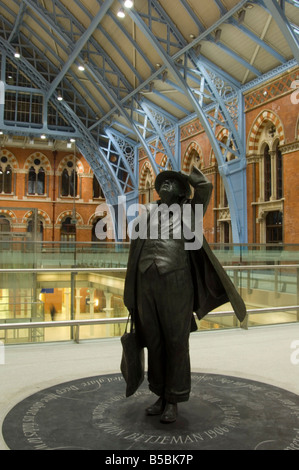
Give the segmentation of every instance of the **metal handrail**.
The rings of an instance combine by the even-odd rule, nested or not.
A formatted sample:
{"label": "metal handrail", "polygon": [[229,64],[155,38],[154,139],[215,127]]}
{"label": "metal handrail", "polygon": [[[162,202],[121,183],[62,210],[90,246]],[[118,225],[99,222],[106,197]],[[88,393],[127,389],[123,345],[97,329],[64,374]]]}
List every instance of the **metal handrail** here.
{"label": "metal handrail", "polygon": [[[26,329],[56,327],[75,327],[74,341],[79,344],[80,330],[80,326],[94,325],[127,323],[127,317],[119,317],[117,318],[107,318],[95,319],[75,320],[57,321],[37,322],[0,324],[0,330],[21,329]],[[294,306],[254,309],[247,309],[247,317],[241,325],[242,329],[247,329],[248,319],[248,315],[255,313],[271,313],[277,311],[281,312],[284,311],[299,311],[299,305]],[[208,315],[226,316],[234,314],[234,310],[226,311],[212,312]]]}
{"label": "metal handrail", "polygon": [[[0,269],[0,274],[5,273],[11,274],[12,273],[48,273],[59,272],[63,273],[67,272],[71,273],[88,272],[117,272],[124,273],[127,271],[127,267],[119,268],[115,267],[103,268],[89,267],[87,268],[74,267],[70,268],[20,268]],[[292,264],[274,265],[242,265],[222,266],[226,270],[235,270],[239,271],[258,270],[263,270],[267,269],[269,270],[290,269],[299,268],[299,264]]]}

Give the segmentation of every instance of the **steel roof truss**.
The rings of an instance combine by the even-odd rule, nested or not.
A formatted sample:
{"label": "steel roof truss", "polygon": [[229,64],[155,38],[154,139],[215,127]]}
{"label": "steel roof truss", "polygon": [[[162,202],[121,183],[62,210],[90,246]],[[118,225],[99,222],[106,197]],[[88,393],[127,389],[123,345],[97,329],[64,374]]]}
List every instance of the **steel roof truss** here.
{"label": "steel roof truss", "polygon": [[[221,112],[229,126],[228,140],[227,144],[228,146],[232,143],[237,145],[231,145],[232,149],[235,147],[239,153],[240,158],[232,165],[228,165],[223,156],[221,149],[214,132],[216,130],[215,121],[212,127],[208,116],[205,115],[186,79],[173,60],[165,50],[159,39],[155,35],[151,28],[151,20],[147,25],[136,11],[130,11],[130,15],[138,27],[160,55],[164,63],[175,78],[180,87],[182,88],[197,114],[201,123],[209,138],[213,148],[221,170],[227,188],[229,193],[228,197],[231,207],[233,236],[236,242],[241,242],[245,241],[247,236],[246,217],[246,175],[245,171],[246,165],[245,153],[240,136],[230,117],[227,109],[223,106],[224,102],[217,90],[217,82],[213,81],[205,69],[197,62],[197,68],[203,72],[205,77],[205,82],[215,98],[215,103],[218,101],[221,106]],[[242,198],[237,198],[231,186],[238,184],[242,179]],[[158,5],[154,0],[148,0],[148,17],[151,13],[153,4]],[[219,108],[215,106],[215,111],[218,116]],[[183,41],[180,47],[185,47],[185,41]],[[175,26],[172,24],[172,31],[176,31]],[[161,12],[161,5],[157,6]],[[179,37],[181,33],[177,33]]]}
{"label": "steel roof truss", "polygon": [[297,63],[299,63],[299,41],[286,15],[284,10],[276,0],[261,0],[272,16],[278,25],[280,29],[283,33],[291,49],[295,59],[297,60]]}

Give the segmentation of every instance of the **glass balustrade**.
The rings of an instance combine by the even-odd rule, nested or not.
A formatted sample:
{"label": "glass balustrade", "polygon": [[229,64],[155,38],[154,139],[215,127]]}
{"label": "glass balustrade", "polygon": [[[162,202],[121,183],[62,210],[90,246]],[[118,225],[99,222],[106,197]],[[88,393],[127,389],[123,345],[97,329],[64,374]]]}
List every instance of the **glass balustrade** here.
{"label": "glass balustrade", "polygon": [[[123,303],[123,293],[128,254],[129,244],[76,244],[67,247],[60,243],[34,243],[8,244],[0,243],[0,340],[6,344],[66,341],[74,339],[74,327],[69,325],[71,321],[83,322],[80,326],[80,340],[116,337],[121,336],[125,328],[125,320],[128,313]],[[211,246],[245,301],[249,313],[246,327],[253,327],[297,322],[299,318],[299,276],[299,245],[285,246],[276,248],[263,245],[221,246]],[[231,311],[231,305],[227,304],[212,312],[198,323],[199,332],[214,329],[240,328],[240,324]],[[85,320],[94,320],[95,323],[84,325]],[[4,329],[4,325],[13,325],[14,328]],[[122,322],[111,323],[121,317]],[[17,328],[18,324],[22,324],[22,328]]]}

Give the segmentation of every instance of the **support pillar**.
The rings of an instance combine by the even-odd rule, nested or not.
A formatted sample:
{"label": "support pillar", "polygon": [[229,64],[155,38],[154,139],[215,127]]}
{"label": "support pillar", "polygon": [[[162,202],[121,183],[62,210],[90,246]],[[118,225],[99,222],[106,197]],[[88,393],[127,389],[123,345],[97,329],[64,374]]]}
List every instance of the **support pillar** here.
{"label": "support pillar", "polygon": [[[114,309],[111,307],[112,293],[108,292],[104,292],[105,297],[106,301],[106,307],[102,310],[104,310],[106,314],[106,318],[111,318]],[[111,336],[110,332],[111,334],[111,325],[107,324],[106,325],[106,337],[110,337]]]}

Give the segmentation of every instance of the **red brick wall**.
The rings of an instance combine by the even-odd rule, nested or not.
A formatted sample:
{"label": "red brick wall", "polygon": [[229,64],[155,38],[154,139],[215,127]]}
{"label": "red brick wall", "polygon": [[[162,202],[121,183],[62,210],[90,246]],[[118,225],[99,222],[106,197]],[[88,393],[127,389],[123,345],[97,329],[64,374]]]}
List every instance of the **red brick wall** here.
{"label": "red brick wall", "polygon": [[[60,234],[61,220],[59,220],[59,216],[73,213],[74,199],[71,197],[61,197],[60,192],[60,186],[59,167],[65,157],[72,155],[72,152],[57,152],[56,159],[53,151],[13,148],[2,148],[1,156],[12,155],[17,163],[14,168],[14,196],[0,194],[0,206],[11,210],[16,216],[18,220],[18,224],[12,224],[12,231],[17,232],[26,232],[26,225],[24,217],[28,212],[28,208],[36,208],[40,211],[39,215],[44,223],[44,241],[60,241]],[[91,219],[102,200],[93,200],[93,182],[92,173],[89,166],[84,158],[78,154],[79,166],[78,191],[81,195],[76,199],[75,206],[78,221],[77,230],[77,241],[86,242],[90,242],[92,238],[92,223]],[[42,196],[31,196],[27,194],[28,168],[26,164],[27,159],[34,154],[41,159],[43,168],[47,169],[46,180],[47,195]],[[14,208],[24,208],[24,210],[14,210]],[[0,213],[4,214],[3,209]]]}

